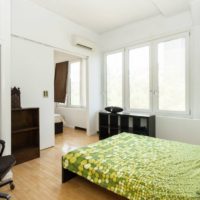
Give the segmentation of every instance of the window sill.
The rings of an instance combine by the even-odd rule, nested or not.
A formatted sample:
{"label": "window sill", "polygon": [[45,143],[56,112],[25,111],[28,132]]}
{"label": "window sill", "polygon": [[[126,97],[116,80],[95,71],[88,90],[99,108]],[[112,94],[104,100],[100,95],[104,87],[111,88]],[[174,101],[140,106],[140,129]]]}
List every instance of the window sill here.
{"label": "window sill", "polygon": [[72,106],[60,105],[56,105],[56,108],[71,109],[84,110],[88,109],[86,107],[76,106]]}

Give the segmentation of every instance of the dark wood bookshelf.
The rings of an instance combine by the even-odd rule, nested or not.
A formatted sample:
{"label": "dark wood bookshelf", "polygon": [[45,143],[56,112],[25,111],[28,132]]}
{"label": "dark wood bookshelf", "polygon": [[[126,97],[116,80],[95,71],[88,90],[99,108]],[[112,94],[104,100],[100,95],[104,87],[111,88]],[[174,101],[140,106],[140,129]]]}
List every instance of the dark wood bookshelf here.
{"label": "dark wood bookshelf", "polygon": [[19,164],[32,159],[37,158],[40,156],[40,152],[39,145],[40,147],[39,136],[39,108],[26,108],[20,109],[22,108],[18,108],[16,109],[12,109],[12,153],[15,157],[17,162],[17,164]]}
{"label": "dark wood bookshelf", "polygon": [[142,135],[154,137],[156,136],[155,129],[155,125],[156,121],[155,119],[155,115],[133,113],[123,112],[115,114],[105,111],[101,111],[103,112],[99,112],[99,140],[104,139],[111,136],[124,132],[132,133]]}

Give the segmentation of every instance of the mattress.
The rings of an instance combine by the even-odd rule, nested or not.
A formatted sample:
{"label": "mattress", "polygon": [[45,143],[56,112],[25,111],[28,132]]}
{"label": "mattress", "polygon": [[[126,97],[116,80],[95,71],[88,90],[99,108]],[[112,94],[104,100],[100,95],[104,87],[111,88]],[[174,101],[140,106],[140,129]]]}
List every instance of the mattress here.
{"label": "mattress", "polygon": [[54,114],[54,122],[57,123],[63,122],[64,123],[65,122],[63,117],[61,116],[63,115],[58,114]]}
{"label": "mattress", "polygon": [[168,200],[183,200],[200,199],[200,148],[199,146],[164,140],[143,136],[125,133],[120,134],[70,152],[63,156],[63,167],[68,170],[77,174],[96,184],[131,200],[153,200],[157,199]]}

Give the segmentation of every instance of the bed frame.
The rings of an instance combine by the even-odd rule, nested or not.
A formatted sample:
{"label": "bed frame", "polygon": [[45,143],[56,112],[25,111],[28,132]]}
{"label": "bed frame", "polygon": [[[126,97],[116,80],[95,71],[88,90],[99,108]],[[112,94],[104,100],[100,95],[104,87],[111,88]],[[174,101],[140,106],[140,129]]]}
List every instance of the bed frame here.
{"label": "bed frame", "polygon": [[76,176],[78,175],[72,172],[67,169],[63,168],[63,156],[61,160],[62,172],[62,183],[64,183],[70,180]]}
{"label": "bed frame", "polygon": [[57,122],[59,123],[55,123],[55,134],[62,133],[63,133],[63,122]]}

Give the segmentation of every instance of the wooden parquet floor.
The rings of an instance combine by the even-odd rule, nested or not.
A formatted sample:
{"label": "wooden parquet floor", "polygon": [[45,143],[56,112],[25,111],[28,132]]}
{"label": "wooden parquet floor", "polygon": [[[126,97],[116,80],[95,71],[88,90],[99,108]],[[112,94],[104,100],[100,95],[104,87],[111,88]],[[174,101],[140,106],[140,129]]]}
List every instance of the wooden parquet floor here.
{"label": "wooden parquet floor", "polygon": [[66,149],[70,148],[83,146],[98,141],[98,136],[86,136],[86,132],[67,128],[65,128],[63,134],[56,135],[56,143],[55,147],[54,147],[41,151],[41,157],[16,166],[13,168],[14,180],[16,187],[14,191],[10,191],[9,186],[4,186],[6,187],[0,189],[2,192],[6,192],[12,195],[12,200],[123,200],[124,198],[118,196],[113,193],[106,190],[80,177],[76,177],[69,181],[63,184],[61,182],[61,157]]}

